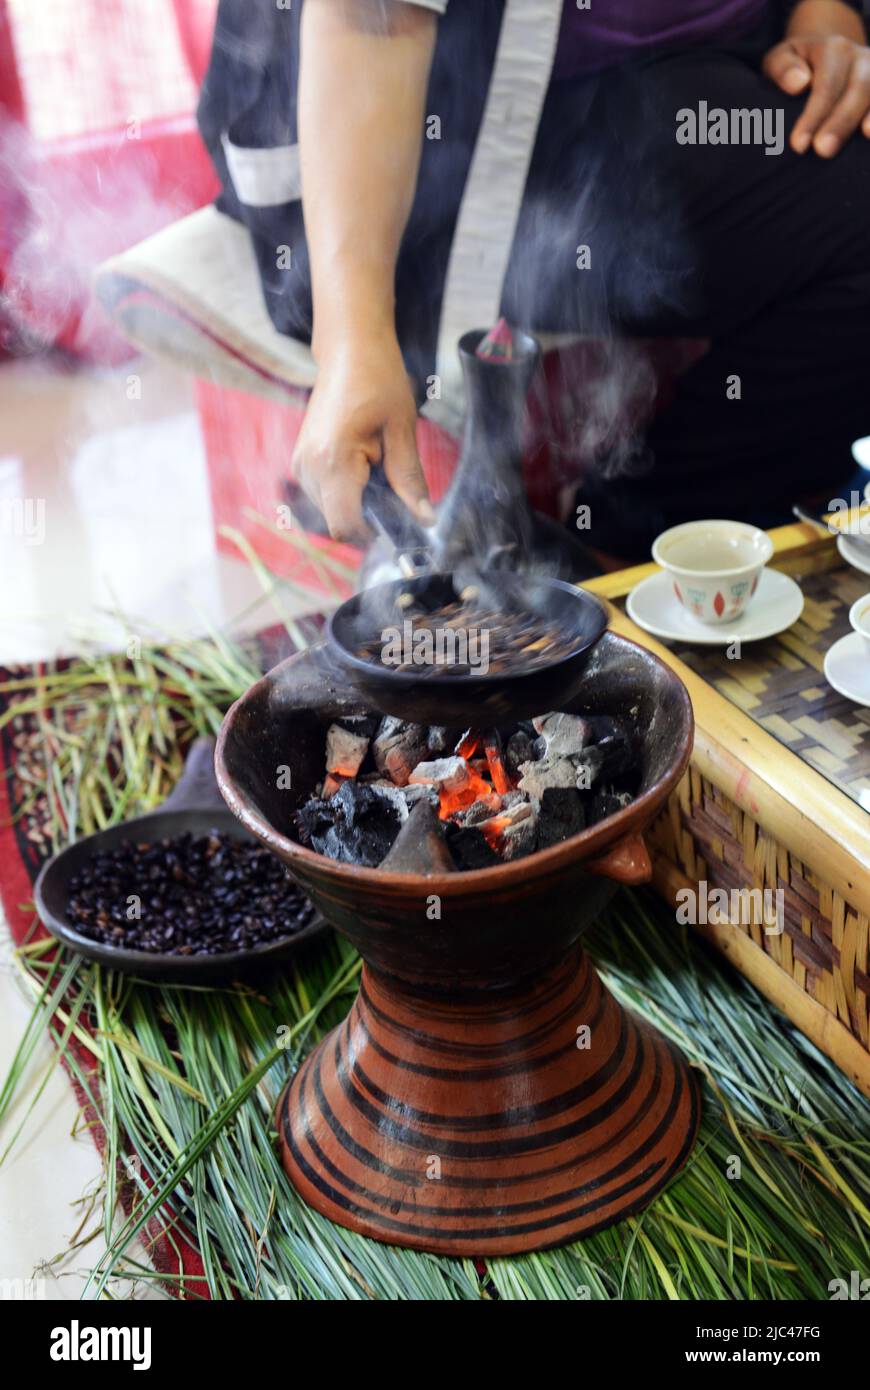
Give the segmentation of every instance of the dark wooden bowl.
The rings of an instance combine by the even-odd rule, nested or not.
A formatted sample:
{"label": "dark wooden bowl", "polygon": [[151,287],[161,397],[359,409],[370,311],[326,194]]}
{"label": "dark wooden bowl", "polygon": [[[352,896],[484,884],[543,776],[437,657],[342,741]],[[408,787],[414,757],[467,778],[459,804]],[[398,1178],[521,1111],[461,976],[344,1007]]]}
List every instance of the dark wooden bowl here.
{"label": "dark wooden bowl", "polygon": [[[641,752],[641,787],[633,804],[582,834],[523,860],[477,871],[427,876],[386,872],[335,862],[299,845],[289,834],[292,810],[305,801],[322,775],[325,728],[333,717],[356,706],[321,647],[290,659],[254,685],[227,715],[217,744],[216,769],[222,794],[242,823],[280,856],[327,918],[357,946],[365,960],[361,991],[348,1019],[307,1060],[280,1103],[279,1118],[285,1166],[306,1200],[342,1224],[391,1242],[459,1254],[498,1254],[562,1243],[641,1207],[670,1179],[689,1153],[698,1121],[698,1090],[682,1058],[658,1034],[623,1011],[605,990],[578,943],[621,883],[642,883],[652,873],[642,834],[684,772],[690,756],[693,724],[689,695],[677,677],[647,650],[608,632],[594,648],[570,710],[621,716],[632,723]],[[289,765],[293,788],[280,791],[276,770]]]}

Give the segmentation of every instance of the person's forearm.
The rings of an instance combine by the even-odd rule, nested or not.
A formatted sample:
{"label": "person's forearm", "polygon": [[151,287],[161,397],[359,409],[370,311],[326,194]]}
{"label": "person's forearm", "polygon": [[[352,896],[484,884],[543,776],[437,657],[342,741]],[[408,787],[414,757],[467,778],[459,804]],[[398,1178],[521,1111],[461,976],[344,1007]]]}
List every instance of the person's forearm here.
{"label": "person's forearm", "polygon": [[841,35],[863,45],[866,41],[866,29],[860,14],[854,9],[838,0],[801,0],[790,14],[786,30],[787,37],[811,35]]}
{"label": "person's forearm", "polygon": [[425,100],[436,25],[435,13],[422,7],[385,0],[307,0],[303,12],[299,104],[300,149],[304,216],[311,268],[314,315],[313,352],[319,362],[343,343],[394,329],[394,276],[399,246],[413,200],[421,150]]}

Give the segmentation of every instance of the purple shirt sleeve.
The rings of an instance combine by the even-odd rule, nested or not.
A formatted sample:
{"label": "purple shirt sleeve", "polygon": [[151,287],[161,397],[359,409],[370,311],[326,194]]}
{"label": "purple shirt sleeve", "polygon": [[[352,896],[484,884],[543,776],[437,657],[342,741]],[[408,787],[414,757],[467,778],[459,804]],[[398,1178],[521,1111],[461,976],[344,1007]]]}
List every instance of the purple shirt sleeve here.
{"label": "purple shirt sleeve", "polygon": [[565,0],[553,76],[557,79],[595,71],[627,60],[646,49],[662,45],[691,46],[741,37],[762,22],[769,9],[768,0],[590,0],[589,8],[580,8],[576,0]]}

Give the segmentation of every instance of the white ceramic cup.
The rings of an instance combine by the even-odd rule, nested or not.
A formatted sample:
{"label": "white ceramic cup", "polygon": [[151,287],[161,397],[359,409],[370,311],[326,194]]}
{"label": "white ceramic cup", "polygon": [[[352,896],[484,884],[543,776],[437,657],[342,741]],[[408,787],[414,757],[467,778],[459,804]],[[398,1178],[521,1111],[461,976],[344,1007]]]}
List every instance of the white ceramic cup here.
{"label": "white ceramic cup", "polygon": [[849,613],[849,621],[855,632],[861,635],[866,653],[870,658],[870,592],[859,598],[851,607]]}
{"label": "white ceramic cup", "polygon": [[746,523],[718,519],[689,522],[669,529],[657,537],[652,549],[653,560],[670,575],[674,591],[681,604],[703,624],[732,622],[741,616],[755,594],[762,570],[773,554],[773,543],[765,532]]}

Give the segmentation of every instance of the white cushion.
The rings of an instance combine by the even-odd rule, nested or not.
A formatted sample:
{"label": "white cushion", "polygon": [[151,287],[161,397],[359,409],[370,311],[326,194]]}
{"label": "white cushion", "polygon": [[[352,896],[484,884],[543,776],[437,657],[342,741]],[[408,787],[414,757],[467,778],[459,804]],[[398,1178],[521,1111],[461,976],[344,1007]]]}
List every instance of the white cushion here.
{"label": "white cushion", "polygon": [[131,341],[145,350],[174,360],[182,367],[217,383],[285,400],[289,392],[310,389],[316,377],[316,365],[308,345],[277,332],[266,310],[255,256],[248,230],[209,204],[103,264],[97,271],[95,287],[98,297],[119,328]]}

